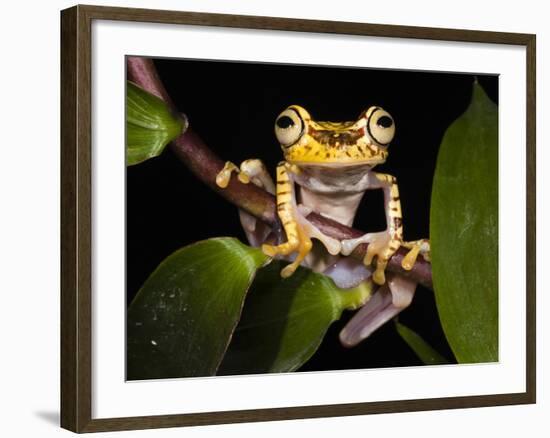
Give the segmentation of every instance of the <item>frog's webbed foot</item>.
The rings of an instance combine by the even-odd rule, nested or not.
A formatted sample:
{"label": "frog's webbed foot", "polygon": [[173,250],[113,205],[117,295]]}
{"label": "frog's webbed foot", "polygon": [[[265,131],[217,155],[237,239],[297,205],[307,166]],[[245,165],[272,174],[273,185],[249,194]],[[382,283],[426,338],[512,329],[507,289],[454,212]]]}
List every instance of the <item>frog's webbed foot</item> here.
{"label": "frog's webbed foot", "polygon": [[270,257],[282,256],[286,256],[294,252],[298,253],[294,261],[281,270],[281,276],[284,278],[291,276],[311,250],[312,246],[312,241],[298,222],[296,225],[293,232],[287,232],[287,242],[277,245],[262,244],[262,252]]}
{"label": "frog's webbed foot", "polygon": [[368,243],[367,251],[363,261],[365,265],[370,266],[375,256],[377,257],[376,262],[376,269],[373,275],[373,281],[380,285],[385,284],[385,276],[384,272],[389,260],[398,249],[402,243],[400,239],[393,237],[386,231],[380,232],[368,233],[358,238],[342,240],[342,254],[347,255],[351,254],[356,247],[363,243]]}
{"label": "frog's webbed foot", "polygon": [[384,284],[385,280],[384,272],[389,260],[401,246],[410,250],[403,259],[401,263],[404,270],[412,270],[419,254],[427,261],[430,261],[430,244],[428,239],[422,239],[414,241],[405,242],[397,238],[392,238],[388,232],[385,231],[376,233],[369,233],[355,239],[350,239],[342,241],[342,254],[347,255],[351,254],[356,247],[363,243],[368,243],[367,253],[364,258],[364,264],[370,266],[374,257],[377,256],[376,266],[376,270],[373,275],[374,282],[378,284]]}
{"label": "frog's webbed foot", "polygon": [[[315,238],[323,243],[329,254],[336,255],[340,253],[341,247],[340,241],[324,234],[305,217],[312,211],[309,207],[298,205],[297,208],[293,206],[289,207],[293,213],[293,219],[289,220],[283,219],[283,224],[287,230],[288,242],[282,244],[277,246],[263,245],[262,249],[265,254],[273,257],[277,255],[285,256],[297,251],[298,254],[295,260],[281,271],[281,276],[286,277],[292,275],[305,258],[310,252],[312,247],[312,243],[311,239]],[[292,239],[294,225],[296,227],[298,239]]]}
{"label": "frog's webbed foot", "polygon": [[221,171],[217,174],[216,179],[216,184],[221,188],[225,188],[228,186],[231,176],[232,172],[237,172],[239,180],[245,184],[249,182],[249,178],[243,172],[242,177],[238,167],[234,163],[227,161]]}
{"label": "frog's webbed foot", "polygon": [[230,161],[227,161],[222,169],[216,176],[216,184],[221,188],[225,188],[228,186],[232,173],[235,172],[238,174],[238,178],[240,182],[247,184],[252,181],[256,185],[263,188],[271,194],[275,194],[275,187],[271,178],[262,161],[258,159],[248,159],[241,163],[240,168]]}

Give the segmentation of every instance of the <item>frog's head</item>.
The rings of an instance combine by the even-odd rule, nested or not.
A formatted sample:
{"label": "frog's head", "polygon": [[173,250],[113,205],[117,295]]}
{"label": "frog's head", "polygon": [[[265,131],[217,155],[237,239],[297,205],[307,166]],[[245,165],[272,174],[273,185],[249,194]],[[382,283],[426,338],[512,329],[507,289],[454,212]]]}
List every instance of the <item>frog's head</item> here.
{"label": "frog's head", "polygon": [[305,109],[293,104],[283,111],[277,118],[275,124],[275,134],[282,147],[286,161],[300,165],[308,164],[334,166],[363,165],[374,166],[384,162],[388,155],[387,149],[395,133],[395,125],[393,119],[388,112],[379,107],[374,106],[363,112],[357,121],[345,122],[328,122],[314,121]]}

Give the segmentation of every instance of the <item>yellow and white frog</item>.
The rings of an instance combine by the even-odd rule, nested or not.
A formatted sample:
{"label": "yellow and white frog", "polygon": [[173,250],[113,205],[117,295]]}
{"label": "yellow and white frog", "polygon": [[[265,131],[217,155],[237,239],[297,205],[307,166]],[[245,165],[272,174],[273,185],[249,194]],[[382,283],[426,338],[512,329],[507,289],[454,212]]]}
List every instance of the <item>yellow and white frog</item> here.
{"label": "yellow and white frog", "polygon": [[[429,258],[429,246],[426,240],[404,242],[401,207],[397,182],[394,176],[374,172],[372,167],[385,162],[388,155],[388,147],[394,136],[395,124],[389,113],[379,107],[371,107],[360,115],[357,121],[339,123],[314,121],[305,109],[297,105],[291,105],[278,116],[275,123],[275,134],[282,147],[285,160],[278,164],[276,192],[278,213],[288,241],[277,246],[263,245],[262,250],[271,257],[279,255],[286,256],[297,251],[296,259],[281,271],[281,275],[288,278],[307,256],[312,247],[312,237],[320,240],[330,254],[349,255],[360,243],[370,243],[363,263],[369,267],[376,255],[376,270],[373,275],[373,280],[380,285],[385,283],[384,271],[391,256],[403,245],[411,250],[403,261],[403,268],[411,269],[420,251],[424,257]],[[365,191],[373,189],[383,189],[387,227],[385,231],[367,234],[355,239],[339,241],[322,233],[306,219],[308,213],[314,211],[348,226],[352,225],[357,209]],[[239,179],[243,182],[253,181],[273,193],[273,183],[261,160],[252,159],[241,163]],[[233,163],[227,162],[223,170],[218,174],[217,183],[222,187],[226,186],[232,171],[239,171]],[[298,193],[294,185],[299,187]]]}
{"label": "yellow and white frog", "polygon": [[[429,242],[425,239],[412,242],[404,242],[401,206],[396,178],[391,175],[375,172],[371,169],[384,162],[388,156],[388,147],[395,134],[395,123],[390,114],[379,106],[373,106],[362,113],[356,121],[344,122],[329,122],[315,121],[305,109],[295,104],[287,108],[275,120],[275,133],[283,151],[285,160],[277,165],[277,178],[275,186],[263,163],[256,159],[245,160],[239,168],[229,161],[217,177],[217,186],[226,187],[233,171],[238,172],[238,178],[245,183],[251,181],[276,195],[278,215],[284,228],[287,241],[278,245],[263,244],[261,250],[270,257],[296,255],[294,260],[281,271],[282,277],[288,277],[305,261],[308,266],[317,265],[316,271],[324,271],[331,264],[309,261],[305,260],[312,249],[312,239],[318,239],[332,256],[351,254],[360,243],[369,243],[363,264],[369,267],[376,255],[376,268],[372,276],[373,281],[380,285],[386,284],[385,269],[391,256],[402,246],[410,249],[401,266],[410,271],[419,253],[429,261]],[[387,230],[379,232],[368,233],[358,238],[340,241],[324,234],[305,217],[313,211],[348,226],[352,225],[359,204],[366,190],[383,189]],[[253,237],[257,222],[246,213],[241,212],[241,220],[249,238],[255,244],[261,244],[261,239]],[[406,283],[392,276],[387,293],[394,283],[402,289],[412,289],[408,303],[402,303],[399,310],[410,303],[416,284]]]}

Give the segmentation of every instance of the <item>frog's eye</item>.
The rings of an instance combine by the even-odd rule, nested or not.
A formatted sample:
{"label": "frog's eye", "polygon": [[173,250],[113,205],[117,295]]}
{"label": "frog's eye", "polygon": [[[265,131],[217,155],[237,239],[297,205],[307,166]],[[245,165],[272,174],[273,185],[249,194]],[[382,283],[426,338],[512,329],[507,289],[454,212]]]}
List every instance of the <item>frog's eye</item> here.
{"label": "frog's eye", "polygon": [[292,108],[288,108],[278,116],[275,122],[275,134],[280,144],[285,147],[289,147],[295,143],[301,138],[304,128],[304,123],[297,111]]}
{"label": "frog's eye", "polygon": [[370,136],[375,142],[382,146],[388,145],[393,139],[395,132],[395,124],[390,114],[381,108],[377,107],[373,107],[367,111],[365,116],[367,119],[367,129]]}

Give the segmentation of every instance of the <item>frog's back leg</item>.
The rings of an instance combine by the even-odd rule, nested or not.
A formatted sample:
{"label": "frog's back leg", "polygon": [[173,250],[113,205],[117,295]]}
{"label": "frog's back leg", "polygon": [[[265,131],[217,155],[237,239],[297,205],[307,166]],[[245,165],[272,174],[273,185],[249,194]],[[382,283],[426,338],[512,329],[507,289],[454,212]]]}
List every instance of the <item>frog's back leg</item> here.
{"label": "frog's back leg", "polygon": [[412,301],[416,289],[417,283],[402,276],[388,274],[388,281],[375,292],[370,299],[351,319],[341,331],[339,337],[343,346],[348,347],[353,347],[368,337],[376,330],[403,310],[409,306]]}

